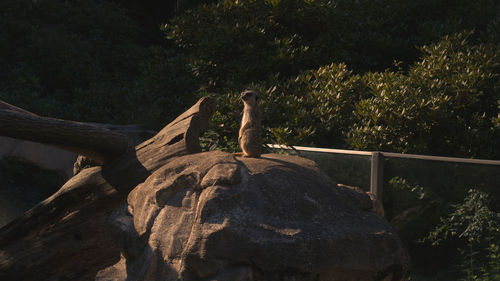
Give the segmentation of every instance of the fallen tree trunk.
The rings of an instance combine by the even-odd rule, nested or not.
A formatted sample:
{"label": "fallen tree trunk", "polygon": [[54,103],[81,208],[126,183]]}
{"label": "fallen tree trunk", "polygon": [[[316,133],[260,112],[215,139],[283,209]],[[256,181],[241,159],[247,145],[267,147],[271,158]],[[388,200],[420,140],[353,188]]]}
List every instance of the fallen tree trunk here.
{"label": "fallen tree trunk", "polygon": [[[124,148],[117,149],[101,158],[106,163],[101,167],[95,167],[84,170],[72,178],[56,193],[20,217],[0,229],[0,280],[91,280],[99,270],[118,262],[120,254],[119,249],[113,244],[108,232],[106,224],[111,211],[121,204],[130,190],[143,181],[155,170],[178,156],[201,151],[198,138],[207,128],[209,119],[215,111],[215,101],[210,98],[202,98],[191,108],[181,115],[153,137],[131,149],[118,153]],[[110,135],[111,130],[89,124],[80,123],[82,127],[90,128],[94,135],[90,137],[92,141],[83,141],[67,136],[75,131],[75,122],[45,118],[0,105],[0,135],[16,136],[31,140],[42,140],[47,144],[61,146],[70,150],[77,147],[79,151],[90,151],[93,156],[96,152],[101,153],[102,145],[96,149],[94,141]],[[125,139],[119,138],[106,142],[110,144],[123,144]],[[36,130],[35,122],[45,129]],[[15,133],[10,132],[16,125]]]}
{"label": "fallen tree trunk", "polygon": [[175,157],[178,156],[200,152],[201,148],[199,142],[199,138],[206,130],[211,116],[215,113],[216,107],[215,101],[211,98],[206,97],[201,99],[193,106],[174,120],[153,137],[136,146],[134,150],[126,153],[114,159],[103,166],[103,175],[112,186],[121,192],[127,193],[139,183],[143,181],[153,172],[159,167]]}
{"label": "fallen tree trunk", "polygon": [[14,107],[8,109],[3,102],[0,110],[0,135],[20,139],[32,141],[55,146],[93,159],[101,164],[125,152],[128,147],[128,138],[124,134],[91,124],[45,117],[38,116]]}
{"label": "fallen tree trunk", "polygon": [[[38,142],[55,146],[88,157],[101,164],[105,163],[113,159],[113,164],[106,165],[106,175],[111,178],[114,172],[124,172],[144,167],[150,171],[156,168],[158,161],[175,156],[198,152],[201,150],[198,138],[207,128],[209,119],[215,111],[216,107],[214,100],[208,97],[201,99],[192,107],[182,114],[152,138],[132,149],[127,149],[135,145],[135,141],[130,139],[125,132],[131,126],[117,126],[93,123],[86,123],[43,117],[37,115],[4,102],[0,100],[0,135],[20,139]],[[123,127],[124,133],[120,132]]]}
{"label": "fallen tree trunk", "polygon": [[117,193],[102,177],[100,167],[94,167],[85,170],[68,181],[59,191],[36,206],[17,219],[0,229],[0,280],[92,280],[99,268],[106,264],[110,265],[116,262],[120,256],[119,250],[113,242],[107,229],[107,221],[112,210],[121,204],[121,200]]}
{"label": "fallen tree trunk", "polygon": [[[103,166],[84,169],[72,178],[55,194],[0,230],[0,280],[213,280],[395,280],[404,280],[408,269],[408,257],[398,237],[384,219],[370,211],[369,197],[362,192],[352,197],[352,191],[338,186],[319,170],[314,162],[299,157],[270,154],[257,158],[236,158],[233,154],[217,151],[188,155],[201,151],[198,138],[207,128],[209,118],[215,111],[214,99],[204,98],[153,137],[117,156],[110,158]],[[124,195],[128,195],[125,205]]]}
{"label": "fallen tree trunk", "polygon": [[37,116],[39,116],[35,114],[18,107],[15,106],[7,103],[1,100],[0,101],[0,110],[8,110],[17,112],[26,114],[28,115]]}

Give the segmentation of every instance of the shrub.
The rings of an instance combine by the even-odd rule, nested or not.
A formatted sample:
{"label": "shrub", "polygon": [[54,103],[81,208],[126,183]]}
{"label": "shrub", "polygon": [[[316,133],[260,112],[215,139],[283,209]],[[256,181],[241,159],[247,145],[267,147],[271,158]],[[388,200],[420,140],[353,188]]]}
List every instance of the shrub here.
{"label": "shrub", "polygon": [[[462,192],[462,186],[453,186],[457,193],[451,194],[440,194],[441,189],[437,186],[428,186],[424,187],[401,178],[394,178],[389,181],[389,188],[384,193],[384,198],[390,204],[383,204],[395,215],[390,221],[407,247],[412,258],[412,280],[498,280],[500,276],[500,258],[498,249],[500,234],[500,217],[498,201],[493,200],[488,193],[475,189],[471,189],[466,192]],[[465,194],[462,198],[456,194]]]}
{"label": "shrub", "polygon": [[140,45],[141,36],[135,23],[120,6],[106,1],[88,0],[66,1],[59,0],[21,1],[8,0],[0,2],[0,31],[3,35],[0,39],[0,63],[4,66],[0,70],[0,98],[42,115],[76,120],[118,123],[148,122],[148,127],[158,127],[159,123],[168,121],[183,109],[192,100],[188,93],[192,93],[198,88],[185,61],[170,48],[164,46],[152,47]]}
{"label": "shrub", "polygon": [[463,273],[463,280],[500,280],[500,257],[499,253],[500,237],[500,214],[491,208],[491,200],[487,194],[477,190],[471,189],[461,204],[452,205],[453,209],[449,215],[441,219],[441,223],[432,231],[428,235],[425,240],[430,242],[434,245],[438,245],[444,243],[449,243],[449,239],[457,239],[462,240],[465,245],[459,250],[461,257],[459,267]]}
{"label": "shrub", "polygon": [[451,2],[444,0],[435,1],[365,0],[358,1],[344,0],[333,1],[329,0],[225,0],[209,5],[204,4],[178,15],[166,29],[167,37],[173,39],[186,53],[205,89],[212,91],[225,92],[244,87],[249,83],[272,82],[277,77],[287,79],[309,69],[316,69],[325,65],[345,63],[356,73],[363,73],[367,71],[382,71],[392,67],[393,61],[403,61],[405,66],[411,65],[419,57],[419,51],[414,47],[428,44],[446,35],[468,29],[475,29],[487,40],[496,40],[494,28],[498,25],[498,2],[487,0],[472,2],[463,0]]}
{"label": "shrub", "polygon": [[413,65],[407,75],[400,72],[369,73],[362,77],[370,89],[372,96],[361,101],[357,106],[358,119],[349,133],[349,143],[354,147],[360,149],[383,150],[403,152],[439,154],[469,157],[490,158],[500,157],[498,149],[500,132],[495,124],[499,113],[498,104],[500,97],[500,53],[496,45],[487,44],[473,45],[468,44],[469,32],[451,36],[446,36],[439,42],[422,48],[424,55],[423,59]]}
{"label": "shrub", "polygon": [[[314,68],[334,62],[345,62],[350,63],[354,60],[359,61],[355,65],[361,69],[371,67],[375,64],[385,66],[386,60],[374,57],[379,57],[382,46],[374,44],[378,49],[362,55],[362,60],[358,51],[364,51],[369,48],[363,48],[364,34],[360,34],[361,23],[350,25],[357,20],[349,13],[354,13],[364,6],[354,7],[346,1],[337,2],[321,0],[315,1],[284,0],[280,1],[224,1],[211,5],[202,5],[175,18],[167,30],[167,36],[175,41],[181,48],[185,49],[194,67],[196,73],[208,90],[232,89],[254,82],[267,80],[271,76],[279,74],[279,77],[287,78],[297,74],[301,71]],[[397,40],[392,40],[380,32],[375,32],[379,42],[387,46],[390,41],[392,45],[397,45]],[[369,4],[370,9],[377,6]]]}
{"label": "shrub", "polygon": [[[466,32],[451,36],[446,36],[437,43],[422,47],[423,58],[408,70],[372,72],[359,76],[348,70],[346,64],[333,64],[314,70],[305,71],[293,78],[280,82],[253,84],[262,95],[260,104],[263,115],[263,124],[268,141],[289,144],[334,147],[352,147],[357,149],[449,155],[469,157],[500,158],[499,144],[500,134],[498,123],[500,95],[499,88],[500,53],[494,44],[470,45],[472,33]],[[220,97],[220,113],[213,122],[222,125],[215,130],[235,148],[241,102],[236,91]]]}
{"label": "shrub", "polygon": [[[264,141],[268,143],[275,143],[326,146],[345,146],[344,136],[347,132],[350,124],[354,123],[354,115],[355,105],[367,91],[359,75],[354,75],[347,68],[345,64],[333,64],[314,71],[306,71],[294,78],[281,83],[271,84],[254,84],[247,87],[257,90],[259,94],[259,105],[262,112],[262,123],[264,130]],[[237,91],[218,97],[218,111],[213,122],[212,142],[216,142],[215,138],[223,139],[215,147],[228,147],[232,150],[237,150],[237,136],[242,105]]]}

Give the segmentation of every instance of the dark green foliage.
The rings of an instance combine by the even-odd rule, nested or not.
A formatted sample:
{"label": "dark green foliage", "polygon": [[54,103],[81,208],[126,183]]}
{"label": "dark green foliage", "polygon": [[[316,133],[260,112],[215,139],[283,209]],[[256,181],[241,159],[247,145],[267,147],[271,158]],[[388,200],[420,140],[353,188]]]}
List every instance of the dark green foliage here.
{"label": "dark green foliage", "polygon": [[92,0],[65,1],[59,0],[21,1],[7,0],[0,3],[0,32],[2,36],[0,40],[0,98],[42,115],[85,121],[94,121],[126,124],[127,123],[145,122],[148,127],[160,127],[174,117],[196,98],[188,95],[198,88],[190,73],[187,63],[180,57],[164,47],[150,47],[141,45],[139,31],[134,21],[126,15],[124,10],[115,4],[102,1]]}
{"label": "dark green foliage", "polygon": [[197,98],[196,92],[198,85],[191,75],[190,68],[183,56],[177,54],[173,51],[163,47],[151,47],[149,57],[139,64],[140,73],[137,77],[132,87],[126,96],[133,109],[131,118],[143,124],[147,124],[153,128],[161,128],[196,102]]}
{"label": "dark green foliage", "polygon": [[113,2],[124,8],[126,10],[126,14],[136,22],[140,29],[141,35],[140,41],[145,44],[153,44],[160,43],[163,36],[159,26],[165,23],[175,15],[179,1],[173,0],[103,0],[106,1]]}
{"label": "dark green foliage", "polygon": [[384,197],[390,204],[392,211],[395,215],[390,221],[406,245],[412,258],[412,280],[500,280],[500,257],[498,249],[500,242],[500,223],[499,202],[492,200],[488,193],[471,188],[463,197],[458,199],[451,194],[438,194],[436,187],[423,187],[401,178],[392,178],[389,187],[384,193]]}
{"label": "dark green foliage", "polygon": [[[469,43],[472,33],[466,32],[451,36],[446,36],[437,43],[422,47],[423,58],[411,66],[408,71],[403,70],[368,73],[361,76],[352,73],[345,64],[334,64],[303,72],[296,77],[283,81],[277,78],[270,82],[250,86],[261,92],[260,106],[263,113],[263,125],[268,141],[288,144],[374,150],[484,158],[500,158],[500,128],[498,123],[500,95],[500,53],[496,45],[488,44],[473,45]],[[232,147],[236,147],[236,139],[241,103],[238,99],[238,91],[220,97],[219,108],[220,113],[215,119],[217,135],[229,138]]]}
{"label": "dark green foliage", "polygon": [[[315,71],[306,71],[295,78],[287,81],[274,91],[268,105],[272,112],[283,112],[279,119],[269,118],[271,130],[278,139],[286,143],[301,143],[311,145],[340,147],[345,146],[343,136],[347,134],[350,125],[354,120],[353,113],[355,109],[355,104],[367,94],[366,88],[359,75],[354,75],[347,68],[345,64],[333,65],[322,67]],[[288,128],[288,130],[280,130],[280,128]]]}
{"label": "dark green foliage", "polygon": [[[262,112],[262,122],[265,143],[287,143],[337,147],[345,146],[344,137],[348,131],[349,125],[355,121],[354,117],[355,104],[367,93],[366,87],[362,82],[360,76],[352,74],[343,63],[338,65],[333,64],[314,71],[306,71],[294,78],[283,82],[269,85],[250,85],[249,87],[259,92],[259,105]],[[237,149],[237,136],[242,107],[238,91],[219,97],[219,112],[215,115],[213,123],[215,124],[212,138],[224,138],[224,142],[219,141],[219,146]]]}
{"label": "dark green foliage", "polygon": [[458,239],[462,241],[464,245],[459,250],[461,258],[458,266],[461,270],[463,274],[462,280],[500,280],[500,253],[499,249],[500,241],[500,212],[496,211],[492,208],[491,200],[486,193],[471,189],[461,204],[452,205],[452,210],[449,215],[441,219],[441,223],[423,240],[431,242],[434,245],[449,243],[449,240]]}
{"label": "dark green foliage", "polygon": [[234,1],[228,0],[209,5],[201,5],[178,16],[166,27],[166,35],[184,50],[204,91],[220,92],[220,114],[216,119],[217,124],[212,136],[222,139],[215,143],[235,150],[240,107],[237,92],[252,86],[261,92],[264,132],[268,141],[292,144],[390,151],[485,158],[500,158],[499,83],[499,40],[500,5],[497,1],[485,0],[479,2],[461,1],[402,1],[386,0],[368,1],[288,0],[266,1]]}
{"label": "dark green foliage", "polygon": [[5,158],[0,160],[0,228],[4,225],[22,214],[58,190],[62,186],[63,180],[63,176],[54,171],[50,171],[41,169],[33,165],[18,159]]}
{"label": "dark green foliage", "polygon": [[10,158],[0,159],[0,180],[2,185],[9,186],[16,184],[26,186],[37,187],[41,197],[42,196],[47,197],[59,189],[63,182],[63,175],[55,171],[44,170],[33,165],[25,161],[18,159]]}
{"label": "dark green foliage", "polygon": [[313,0],[239,1],[227,0],[211,5],[202,5],[195,9],[187,11],[174,19],[167,29],[167,35],[186,51],[196,73],[208,90],[234,89],[245,86],[249,83],[266,80],[274,80],[277,74],[283,79],[297,74],[301,71],[335,63],[343,62],[358,73],[369,71],[380,71],[392,66],[393,61],[402,61],[407,65],[417,59],[419,53],[415,46],[423,45],[437,40],[442,36],[467,29],[475,29],[486,37],[493,39],[489,34],[498,23],[498,3],[490,0],[483,0],[478,2],[462,1],[429,1],[363,0],[359,1],[343,0]]}
{"label": "dark green foliage", "polygon": [[495,123],[499,113],[498,102],[500,98],[500,52],[497,46],[489,44],[472,45],[468,43],[469,32],[452,36],[445,36],[440,42],[421,48],[424,55],[423,59],[412,66],[407,74],[400,72],[369,73],[363,77],[371,91],[372,97],[361,101],[357,106],[358,119],[349,134],[349,142],[353,147],[361,149],[386,150],[415,153],[440,154],[467,157],[490,158],[499,158],[500,132]]}
{"label": "dark green foliage", "polygon": [[[378,0],[372,1],[283,0],[279,1],[223,1],[186,10],[164,29],[168,36],[184,53],[170,45],[145,46],[140,29],[124,9],[112,2],[94,0],[64,1],[60,0],[20,1],[9,0],[0,3],[0,28],[3,35],[0,40],[0,98],[43,115],[88,121],[119,123],[142,123],[153,128],[159,128],[195,101],[195,90],[219,92],[219,112],[215,119],[211,146],[235,150],[241,109],[238,92],[250,86],[261,92],[264,132],[267,141],[292,144],[452,155],[471,157],[498,158],[500,131],[498,82],[499,60],[498,48],[499,4],[494,1],[467,2]],[[475,33],[466,32],[448,36],[434,44],[422,45],[465,28],[475,28]],[[135,3],[115,1],[130,8]],[[368,70],[382,70],[386,71],[360,74]],[[425,46],[418,50],[415,45]]]}
{"label": "dark green foliage", "polygon": [[441,224],[434,229],[425,240],[430,241],[436,246],[455,236],[463,239],[468,242],[479,243],[482,237],[490,237],[494,239],[500,238],[500,213],[495,212],[490,209],[491,200],[487,194],[477,190],[471,189],[462,203],[452,205],[453,211],[445,218],[441,218]]}
{"label": "dark green foliage", "polygon": [[[440,222],[440,217],[446,215],[449,210],[449,205],[450,201],[448,197],[443,198],[436,192],[436,188],[431,188],[424,187],[402,178],[396,177],[391,179],[384,189],[384,204],[385,216],[397,232],[404,244],[410,255],[412,264],[411,269],[413,277],[422,275],[427,276],[435,276],[437,272],[441,272],[452,264],[455,260],[453,257],[456,251],[456,243],[450,243],[442,245],[439,247],[434,247],[429,244],[423,244],[419,242],[422,239]],[[431,279],[427,278],[417,278],[414,280],[455,280],[452,278],[444,278],[441,275],[440,278]]]}
{"label": "dark green foliage", "polygon": [[[248,87],[260,92],[264,142],[300,145],[500,159],[500,2],[493,0],[468,1],[464,0],[194,0],[163,1],[113,0],[2,0],[0,8],[0,99],[43,115],[77,120],[116,123],[141,123],[150,128],[160,128],[195,102],[198,96],[195,92],[216,93],[219,109],[212,121],[212,129],[202,141],[205,149],[238,150],[237,138],[242,106],[238,94]],[[413,244],[410,249],[416,261],[429,272],[442,270],[453,254],[457,245],[464,249],[463,256],[476,262],[467,264],[469,279],[498,280],[499,258],[498,224],[494,216],[497,204],[490,207],[483,193],[474,191],[460,204],[466,189],[462,186],[453,186],[443,177],[432,189],[414,186],[403,180],[395,180],[384,196],[394,204],[386,205],[389,218],[400,219],[399,231],[408,243],[423,238],[435,225],[440,224],[430,237],[435,241],[451,238],[435,250],[430,244]],[[496,196],[494,189],[486,180],[477,181],[476,188]],[[445,168],[464,173],[471,172],[465,167],[457,168],[450,165]],[[452,275],[444,272],[434,280],[444,280]],[[495,172],[485,169],[472,179]],[[480,252],[481,258],[467,247],[467,242]],[[16,172],[1,166],[2,170],[17,176]],[[159,39],[162,31],[169,40]],[[175,9],[178,15],[169,22]],[[445,173],[436,168],[433,173]],[[3,174],[3,180],[12,178]]]}

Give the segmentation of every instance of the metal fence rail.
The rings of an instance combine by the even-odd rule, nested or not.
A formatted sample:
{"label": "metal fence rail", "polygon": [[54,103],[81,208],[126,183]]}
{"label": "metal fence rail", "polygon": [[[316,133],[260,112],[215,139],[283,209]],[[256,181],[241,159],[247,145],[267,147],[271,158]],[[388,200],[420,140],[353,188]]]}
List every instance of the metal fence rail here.
{"label": "metal fence rail", "polygon": [[[394,158],[420,160],[431,161],[436,161],[452,163],[458,163],[484,165],[492,166],[500,168],[500,161],[496,160],[471,159],[467,158],[445,157],[424,155],[406,154],[375,151],[361,151],[337,149],[316,148],[312,147],[292,146],[294,147],[273,144],[269,144],[268,148],[289,151],[296,151],[299,155],[303,152],[312,152],[322,154],[336,154],[353,155],[371,157],[370,182],[370,192],[374,193],[381,201],[383,194],[384,168],[384,159]],[[500,186],[500,172],[498,175],[498,183]]]}

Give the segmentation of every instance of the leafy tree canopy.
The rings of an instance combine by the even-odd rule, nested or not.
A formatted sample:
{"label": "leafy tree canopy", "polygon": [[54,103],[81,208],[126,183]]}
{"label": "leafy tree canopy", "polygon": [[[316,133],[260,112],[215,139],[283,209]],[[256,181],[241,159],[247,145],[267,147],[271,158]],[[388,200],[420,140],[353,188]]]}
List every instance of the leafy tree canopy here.
{"label": "leafy tree canopy", "polygon": [[93,121],[119,123],[129,123],[140,122],[152,127],[160,126],[179,113],[197,97],[193,93],[197,87],[184,59],[169,48],[162,46],[146,46],[142,44],[140,29],[122,7],[110,2],[91,0],[64,1],[60,0],[8,0],[0,2],[0,65],[0,98],[43,115],[86,121]]}
{"label": "leafy tree canopy", "polygon": [[[75,0],[8,0],[0,2],[0,64],[0,98],[43,115],[88,121],[120,123],[142,123],[153,128],[159,128],[187,107],[201,94],[214,93],[219,99],[219,109],[212,132],[212,146],[237,150],[236,138],[240,115],[239,91],[251,87],[260,90],[266,141],[292,144],[436,154],[500,159],[498,140],[500,125],[498,83],[499,79],[500,3],[492,0],[469,1],[329,0],[188,0],[164,3],[169,9],[163,17],[157,10],[147,18],[155,1],[146,2],[140,14],[132,12],[138,1]],[[162,21],[167,40],[152,40],[150,28]],[[178,13],[173,19],[171,8]]]}
{"label": "leafy tree canopy", "polygon": [[358,74],[370,71],[382,71],[393,66],[393,61],[402,61],[406,67],[418,59],[420,53],[416,47],[436,41],[443,36],[473,28],[485,37],[498,37],[498,31],[494,31],[498,24],[498,12],[499,4],[492,0],[470,1],[423,0],[415,1],[383,0],[267,0],[226,0],[210,5],[201,5],[174,18],[171,24],[167,25],[167,35],[186,51],[196,73],[209,91],[217,91],[245,86],[253,82],[267,80],[275,80],[277,75],[282,78],[287,78],[298,74],[302,71],[316,68],[333,63],[345,63]]}

